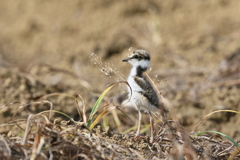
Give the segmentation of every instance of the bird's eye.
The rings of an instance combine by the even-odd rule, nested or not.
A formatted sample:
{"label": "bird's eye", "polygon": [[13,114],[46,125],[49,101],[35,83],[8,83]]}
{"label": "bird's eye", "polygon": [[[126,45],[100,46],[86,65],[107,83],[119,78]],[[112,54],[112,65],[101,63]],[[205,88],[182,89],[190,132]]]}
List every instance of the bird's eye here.
{"label": "bird's eye", "polygon": [[139,55],[134,55],[134,59],[135,57],[137,60],[138,56]]}

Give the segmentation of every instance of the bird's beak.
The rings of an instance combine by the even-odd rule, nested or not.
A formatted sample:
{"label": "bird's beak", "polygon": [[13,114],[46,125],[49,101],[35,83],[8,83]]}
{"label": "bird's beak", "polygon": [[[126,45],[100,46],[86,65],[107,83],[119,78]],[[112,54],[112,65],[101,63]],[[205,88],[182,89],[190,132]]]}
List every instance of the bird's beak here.
{"label": "bird's beak", "polygon": [[131,57],[128,58],[124,59],[123,58],[122,62],[128,62],[129,59],[130,61]]}

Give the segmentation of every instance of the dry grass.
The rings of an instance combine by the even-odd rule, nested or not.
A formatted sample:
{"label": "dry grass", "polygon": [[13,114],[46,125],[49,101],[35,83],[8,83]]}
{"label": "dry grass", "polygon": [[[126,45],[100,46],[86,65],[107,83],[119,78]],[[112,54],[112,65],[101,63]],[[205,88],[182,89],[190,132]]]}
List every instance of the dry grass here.
{"label": "dry grass", "polygon": [[[148,136],[144,136],[138,140],[134,141],[133,138],[134,136],[130,134],[125,134],[115,133],[109,129],[105,131],[102,130],[100,126],[95,127],[92,131],[87,128],[84,122],[66,121],[51,120],[51,113],[49,110],[49,117],[41,113],[34,115],[30,114],[26,120],[16,120],[5,125],[19,125],[19,123],[25,124],[24,130],[19,136],[11,135],[11,131],[6,135],[1,135],[0,143],[1,147],[0,153],[1,159],[37,159],[60,159],[122,159],[150,159],[154,157],[157,159],[219,159],[236,159],[240,158],[239,148],[227,139],[224,139],[218,135],[204,133],[198,136],[194,133],[188,133],[179,123],[177,119],[169,120],[162,123],[158,123],[159,129],[156,134],[154,143],[150,145]],[[235,142],[240,144],[240,140]]]}
{"label": "dry grass", "polygon": [[[75,99],[77,110],[81,120],[77,122],[72,118],[64,113],[53,110],[54,106],[50,101],[43,99],[53,96],[62,95],[58,93],[46,95],[40,101],[25,105],[21,104],[16,111],[12,118],[12,121],[1,126],[14,125],[19,127],[23,132],[19,135],[13,135],[11,131],[6,135],[2,134],[0,138],[0,153],[1,159],[84,159],[172,159],[236,159],[240,158],[239,139],[235,142],[228,136],[223,137],[221,132],[212,132],[216,134],[210,134],[206,132],[199,134],[193,132],[189,133],[184,128],[179,122],[171,103],[167,100],[163,100],[170,113],[169,117],[173,120],[163,118],[163,122],[159,122],[155,124],[158,128],[157,132],[154,138],[155,140],[154,144],[149,143],[149,136],[144,136],[135,141],[132,133],[123,134],[117,133],[108,128],[104,131],[100,126],[94,127],[102,116],[107,113],[116,108],[116,106],[111,107],[109,104],[98,109],[101,101],[105,95],[116,83],[104,91],[97,103],[98,107],[92,110],[92,115],[87,116],[86,106],[82,97],[78,94]],[[29,105],[35,105],[38,104],[49,104],[50,109],[36,114],[32,114],[28,113],[28,119],[14,119],[17,112]],[[69,121],[60,121],[52,118],[53,113],[60,113],[69,119]],[[87,126],[94,114],[99,114],[95,121],[91,122],[90,130]],[[213,112],[203,118],[196,126],[196,128],[206,119],[216,112]],[[2,109],[14,104],[15,103],[11,103],[2,107]],[[74,97],[66,94],[65,96]],[[104,109],[104,111],[99,110]]]}

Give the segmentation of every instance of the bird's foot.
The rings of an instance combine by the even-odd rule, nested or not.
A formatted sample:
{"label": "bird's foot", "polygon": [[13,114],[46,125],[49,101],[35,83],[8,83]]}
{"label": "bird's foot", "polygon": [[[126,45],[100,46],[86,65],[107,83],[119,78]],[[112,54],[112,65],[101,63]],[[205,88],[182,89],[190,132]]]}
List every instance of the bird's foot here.
{"label": "bird's foot", "polygon": [[138,135],[135,135],[134,139],[135,141],[143,136]]}
{"label": "bird's foot", "polygon": [[154,138],[152,137],[150,137],[150,141],[148,142],[153,143],[154,142]]}

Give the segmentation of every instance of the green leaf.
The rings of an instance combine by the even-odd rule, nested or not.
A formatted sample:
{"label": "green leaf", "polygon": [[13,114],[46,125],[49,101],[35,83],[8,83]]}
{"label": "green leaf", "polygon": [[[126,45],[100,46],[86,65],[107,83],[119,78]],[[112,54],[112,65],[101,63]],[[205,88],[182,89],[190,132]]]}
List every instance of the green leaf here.
{"label": "green leaf", "polygon": [[[88,129],[91,125],[93,121],[93,118],[95,117],[93,117],[98,108],[99,108],[100,104],[102,101],[105,95],[116,85],[120,83],[125,83],[130,87],[128,83],[125,81],[122,81],[115,83],[109,86],[100,96],[96,102],[90,114],[90,119],[87,124]],[[92,126],[91,128],[93,128]]]}

